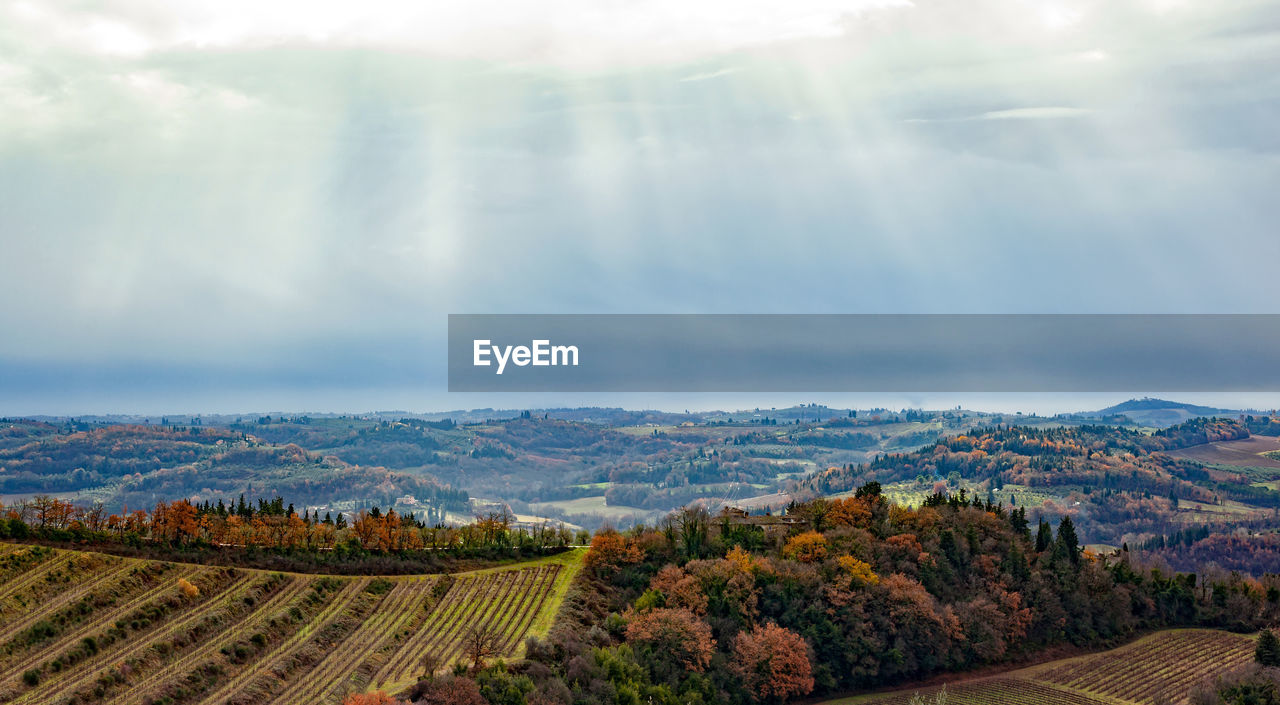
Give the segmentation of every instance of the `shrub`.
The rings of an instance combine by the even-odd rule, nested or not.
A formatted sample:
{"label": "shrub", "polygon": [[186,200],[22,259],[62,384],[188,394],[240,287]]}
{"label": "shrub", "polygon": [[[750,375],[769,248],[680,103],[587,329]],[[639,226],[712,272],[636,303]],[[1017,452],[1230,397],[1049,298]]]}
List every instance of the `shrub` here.
{"label": "shrub", "polygon": [[194,598],[199,596],[200,592],[199,588],[195,585],[183,578],[179,578],[177,584],[180,591],[186,598]]}

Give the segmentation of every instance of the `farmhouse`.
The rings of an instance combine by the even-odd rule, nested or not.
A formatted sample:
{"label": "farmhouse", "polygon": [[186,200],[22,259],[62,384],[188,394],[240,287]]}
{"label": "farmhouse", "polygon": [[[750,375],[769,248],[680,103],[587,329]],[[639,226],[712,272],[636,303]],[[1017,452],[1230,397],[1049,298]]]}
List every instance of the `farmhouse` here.
{"label": "farmhouse", "polygon": [[761,528],[767,537],[774,538],[785,537],[794,531],[802,531],[809,528],[809,522],[799,517],[784,515],[751,515],[739,508],[725,506],[721,512],[720,517],[722,521],[726,520],[735,525],[742,526],[756,526]]}

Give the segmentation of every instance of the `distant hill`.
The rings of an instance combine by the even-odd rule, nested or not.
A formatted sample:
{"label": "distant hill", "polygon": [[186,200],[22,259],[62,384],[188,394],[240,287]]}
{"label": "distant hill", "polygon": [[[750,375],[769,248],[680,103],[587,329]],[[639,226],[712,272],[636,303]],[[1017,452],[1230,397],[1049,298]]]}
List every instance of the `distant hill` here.
{"label": "distant hill", "polygon": [[1084,412],[1073,415],[1080,418],[1089,418],[1113,421],[1120,416],[1139,426],[1164,427],[1172,426],[1194,418],[1215,416],[1236,417],[1245,412],[1237,410],[1204,406],[1154,398],[1130,399],[1129,400],[1094,412]]}
{"label": "distant hill", "polygon": [[1198,462],[1171,457],[1167,452],[1211,443],[1249,438],[1250,433],[1244,422],[1232,419],[1197,418],[1150,434],[1110,425],[1063,426],[1055,428],[1005,426],[980,429],[942,439],[932,445],[910,453],[889,453],[862,464],[827,468],[794,483],[793,494],[800,498],[847,493],[871,481],[882,483],[888,493],[930,493],[936,485],[953,492],[965,488],[994,502],[1005,502],[1045,516],[1072,515],[1077,526],[1094,542],[1113,543],[1180,530],[1190,522],[1241,521],[1265,517],[1280,507],[1280,492],[1254,482],[1280,478],[1276,472],[1255,478],[1240,472],[1211,470]]}

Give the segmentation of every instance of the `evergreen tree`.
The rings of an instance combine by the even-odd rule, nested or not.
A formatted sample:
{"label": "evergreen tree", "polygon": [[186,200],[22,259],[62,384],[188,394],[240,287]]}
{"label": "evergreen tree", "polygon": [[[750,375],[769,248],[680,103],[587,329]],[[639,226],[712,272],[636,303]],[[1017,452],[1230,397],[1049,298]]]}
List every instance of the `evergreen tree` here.
{"label": "evergreen tree", "polygon": [[1263,629],[1258,639],[1255,651],[1255,659],[1261,666],[1274,667],[1280,666],[1280,639],[1272,629]]}
{"label": "evergreen tree", "polygon": [[1077,534],[1074,528],[1074,524],[1069,516],[1064,516],[1059,526],[1058,531],[1057,543],[1062,548],[1062,552],[1070,559],[1073,564],[1078,564],[1080,556],[1079,542]]}
{"label": "evergreen tree", "polygon": [[1042,519],[1040,519],[1036,540],[1035,549],[1037,553],[1042,553],[1047,550],[1052,543],[1052,531],[1050,525]]}

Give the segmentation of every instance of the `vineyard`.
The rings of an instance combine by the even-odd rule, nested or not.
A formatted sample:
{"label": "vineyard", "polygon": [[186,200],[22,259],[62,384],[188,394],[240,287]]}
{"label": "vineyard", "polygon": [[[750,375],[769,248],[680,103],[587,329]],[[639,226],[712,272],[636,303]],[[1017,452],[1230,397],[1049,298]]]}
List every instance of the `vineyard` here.
{"label": "vineyard", "polygon": [[573,551],[546,559],[467,573],[394,577],[343,577],[281,573],[152,561],[0,543],[0,703],[43,704],[209,703],[286,705],[341,702],[347,694],[376,687],[392,691],[411,685],[428,670],[444,669],[467,656],[464,641],[478,630],[488,636],[489,656],[518,655],[526,636],[545,633],[580,563],[581,552]]}
{"label": "vineyard", "polygon": [[[948,705],[1150,705],[1154,702],[1185,704],[1191,688],[1209,676],[1229,670],[1253,660],[1254,641],[1252,637],[1212,630],[1186,629],[1160,632],[1111,651],[1048,663],[1000,675],[946,684]],[[942,686],[830,701],[824,705],[907,705],[917,692],[931,704]]]}

